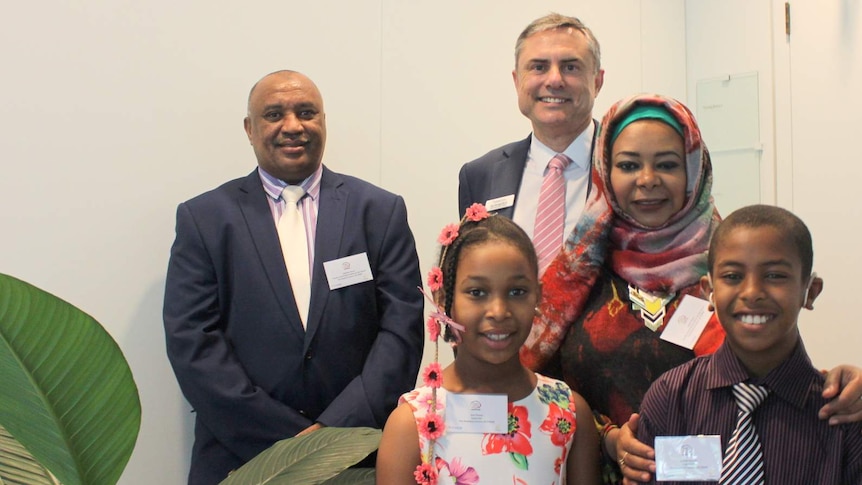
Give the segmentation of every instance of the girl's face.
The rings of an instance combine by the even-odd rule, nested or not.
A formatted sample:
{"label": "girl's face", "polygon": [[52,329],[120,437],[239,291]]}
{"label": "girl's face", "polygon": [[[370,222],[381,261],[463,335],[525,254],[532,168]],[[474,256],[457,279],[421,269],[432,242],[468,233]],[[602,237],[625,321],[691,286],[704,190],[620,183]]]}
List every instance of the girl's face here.
{"label": "girl's face", "polygon": [[492,364],[519,362],[519,350],[529,334],[540,295],[537,271],[518,247],[505,242],[492,240],[462,249],[456,272],[451,318],[465,327],[456,358],[476,360]]}
{"label": "girl's face", "polygon": [[615,140],[611,150],[611,161],[610,182],[617,202],[621,210],[646,227],[658,227],[666,222],[683,207],[686,197],[686,185],[685,156],[683,140],[679,133],[662,121],[647,119],[634,122],[624,128]]}

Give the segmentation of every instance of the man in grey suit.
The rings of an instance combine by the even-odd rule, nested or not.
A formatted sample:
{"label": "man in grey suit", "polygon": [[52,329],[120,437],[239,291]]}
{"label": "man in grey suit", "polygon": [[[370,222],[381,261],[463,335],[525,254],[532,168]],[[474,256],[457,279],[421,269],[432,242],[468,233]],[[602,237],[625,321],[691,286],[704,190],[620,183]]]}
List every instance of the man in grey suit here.
{"label": "man in grey suit", "polygon": [[600,46],[592,33],[578,18],[550,14],[531,22],[518,37],[515,52],[516,64],[512,74],[521,113],[531,120],[533,132],[526,139],[502,146],[463,166],[459,175],[459,214],[476,201],[485,204],[489,209],[511,218],[533,237],[541,185],[550,160],[557,154],[566,154],[573,161],[564,171],[566,208],[564,237],[570,233],[582,212],[589,187],[590,160],[596,126],[592,114],[594,101],[602,86],[604,73],[600,64]]}
{"label": "man in grey suit", "polygon": [[[250,91],[245,128],[259,165],[252,173],[180,204],[167,276],[164,309],[167,352],[181,389],[195,412],[195,438],[188,484],[213,485],[278,440],[315,431],[323,426],[365,426],[381,428],[400,395],[415,385],[423,346],[422,298],[416,287],[421,285],[418,258],[402,198],[355,178],[334,173],[322,164],[326,133],[322,96],[312,81],[298,72],[280,71],[265,76]],[[307,271],[287,269],[291,253],[282,246],[290,234],[280,224],[281,214],[288,210],[300,211],[293,228],[304,227]],[[291,206],[281,194],[284,187],[299,186],[305,195]]]}

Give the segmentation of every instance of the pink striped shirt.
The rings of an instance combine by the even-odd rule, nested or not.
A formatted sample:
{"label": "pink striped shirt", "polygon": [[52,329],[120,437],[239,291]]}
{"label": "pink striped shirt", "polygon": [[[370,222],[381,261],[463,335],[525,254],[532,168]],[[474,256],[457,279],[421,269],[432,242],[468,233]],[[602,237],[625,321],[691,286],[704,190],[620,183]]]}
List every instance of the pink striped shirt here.
{"label": "pink striped shirt", "polygon": [[[309,281],[313,275],[315,241],[317,216],[319,204],[320,183],[323,167],[322,163],[315,172],[299,184],[306,192],[299,203],[306,231],[309,267]],[[281,194],[287,183],[275,177],[258,167],[260,178],[272,213],[274,224],[277,225],[285,207],[285,202]]]}

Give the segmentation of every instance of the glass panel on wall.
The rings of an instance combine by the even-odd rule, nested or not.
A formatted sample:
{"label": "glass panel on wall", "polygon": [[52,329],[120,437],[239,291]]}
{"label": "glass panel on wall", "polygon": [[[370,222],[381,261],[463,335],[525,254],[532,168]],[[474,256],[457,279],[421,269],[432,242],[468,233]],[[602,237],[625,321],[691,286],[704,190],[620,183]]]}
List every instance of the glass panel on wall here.
{"label": "glass panel on wall", "polygon": [[760,202],[760,167],[762,148],[760,137],[759,120],[758,74],[754,72],[697,81],[696,115],[706,145],[710,151],[714,176],[712,192],[720,214],[725,215],[740,207]]}

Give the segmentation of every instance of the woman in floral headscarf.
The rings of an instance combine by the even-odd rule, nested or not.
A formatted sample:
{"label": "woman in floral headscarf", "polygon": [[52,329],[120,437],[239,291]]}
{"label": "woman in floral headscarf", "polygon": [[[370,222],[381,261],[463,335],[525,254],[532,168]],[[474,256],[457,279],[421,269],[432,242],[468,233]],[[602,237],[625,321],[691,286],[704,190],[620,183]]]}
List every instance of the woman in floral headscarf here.
{"label": "woman in floral headscarf", "polygon": [[719,219],[711,198],[712,166],[698,127],[690,111],[678,101],[656,95],[638,95],[617,102],[605,116],[601,124],[593,166],[593,188],[584,214],[561,252],[542,279],[544,293],[539,316],[522,351],[522,360],[531,368],[562,378],[588,400],[603,425],[604,449],[608,458],[606,482],[618,481],[616,449],[617,432],[613,426],[622,426],[636,410],[649,385],[662,373],[701,354],[712,353],[721,343],[725,334],[716,320],[710,320],[691,350],[660,339],[670,319],[685,295],[701,296],[698,282],[706,270],[706,255],[709,239]]}

